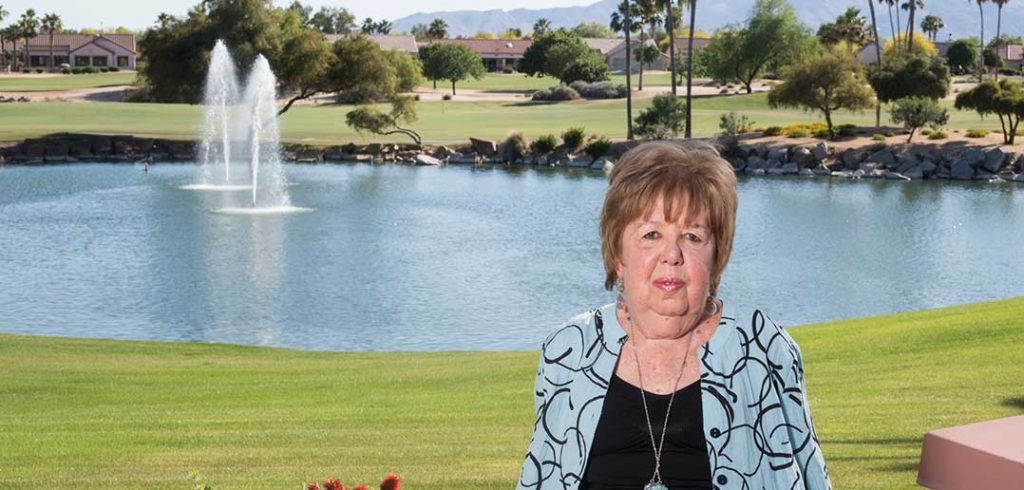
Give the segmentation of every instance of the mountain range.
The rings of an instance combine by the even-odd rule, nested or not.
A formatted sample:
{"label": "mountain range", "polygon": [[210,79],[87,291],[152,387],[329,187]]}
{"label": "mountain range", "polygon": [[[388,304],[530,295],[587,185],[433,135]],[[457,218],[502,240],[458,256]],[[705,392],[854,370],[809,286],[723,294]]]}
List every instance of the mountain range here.
{"label": "mountain range", "polygon": [[[509,28],[518,28],[528,33],[538,18],[547,18],[554,27],[572,27],[582,22],[594,21],[605,25],[621,0],[602,0],[588,6],[530,9],[430,12],[414,14],[392,21],[395,31],[409,32],[416,23],[429,24],[435,18],[442,18],[448,23],[450,36],[471,36],[478,32],[502,33]],[[939,15],[947,27],[937,36],[940,40],[979,35],[978,7],[974,2],[962,0],[926,0],[924,12],[918,12],[917,18],[921,19],[927,14]],[[709,32],[728,24],[741,22],[748,17],[755,0],[699,0],[697,4],[697,28]],[[863,16],[868,17],[867,0],[789,0],[804,23],[816,29],[821,23],[833,20],[850,6],[861,9]],[[1011,2],[1003,7],[1002,23],[1003,31],[1017,36],[1024,34],[1024,2]],[[995,34],[997,8],[993,3],[985,3],[985,39],[991,38]],[[889,25],[888,8],[876,2],[877,20],[881,37],[888,37],[890,30]],[[901,20],[905,23],[907,13],[900,11]]]}

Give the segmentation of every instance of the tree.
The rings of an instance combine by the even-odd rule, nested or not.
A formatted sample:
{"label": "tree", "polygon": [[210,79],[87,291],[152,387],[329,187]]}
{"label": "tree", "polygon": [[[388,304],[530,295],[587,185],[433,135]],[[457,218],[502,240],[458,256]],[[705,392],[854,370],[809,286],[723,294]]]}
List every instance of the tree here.
{"label": "tree", "polygon": [[983,69],[982,65],[983,57],[981,50],[985,44],[984,41],[984,21],[983,4],[988,2],[988,0],[972,0],[977,4],[979,12],[980,28],[980,35],[978,48],[979,50],[979,54],[977,60],[977,72],[979,83],[983,80]]}
{"label": "tree", "polygon": [[534,24],[532,30],[532,37],[538,37],[543,35],[549,32],[552,28],[551,24],[549,20],[545,18],[539,18]]}
{"label": "tree", "polygon": [[410,32],[414,37],[417,42],[423,42],[429,40],[428,29],[428,25],[421,23],[417,23],[411,27]]}
{"label": "tree", "polygon": [[614,37],[614,33],[606,26],[597,22],[591,21],[581,23],[571,29],[570,32],[582,38],[609,38]]}
{"label": "tree", "polygon": [[632,97],[631,48],[631,41],[630,34],[634,29],[634,14],[631,9],[631,0],[623,0],[620,4],[617,11],[612,14],[610,21],[610,26],[613,31],[622,31],[625,35],[625,45],[626,55],[625,64],[627,96],[627,112],[626,116],[627,122],[627,140],[632,140],[634,135],[633,131],[632,110]]}
{"label": "tree", "polygon": [[[697,0],[687,0],[686,4],[690,13],[690,22],[687,36],[688,40],[687,51],[687,78],[686,99],[685,103],[686,107],[685,122],[685,138],[692,138],[692,115],[691,111],[692,103],[692,86],[694,67],[694,61],[695,55],[693,47],[695,28],[696,10]],[[674,48],[674,39],[670,41]],[[673,66],[673,81],[675,71]]]}
{"label": "tree", "polygon": [[935,42],[938,32],[942,30],[945,26],[943,20],[939,17],[935,15],[928,15],[924,17],[920,26],[922,31],[926,33],[929,39]]}
{"label": "tree", "polygon": [[687,112],[682,99],[669,93],[655,95],[650,106],[641,112],[636,119],[636,135],[646,139],[665,139],[679,132],[684,122],[684,116]]}
{"label": "tree", "polygon": [[860,63],[846,53],[830,52],[812,56],[789,67],[784,73],[782,82],[772,87],[768,95],[769,107],[798,107],[806,110],[822,112],[826,120],[830,137],[835,139],[835,132],[832,116],[835,110],[846,109],[856,112],[872,107],[875,103],[871,89],[865,82],[861,73]]}
{"label": "tree", "polygon": [[892,122],[903,125],[909,132],[907,143],[911,142],[915,132],[919,129],[929,125],[937,128],[948,123],[948,113],[946,109],[942,108],[935,99],[924,97],[908,97],[894,101],[890,110]]}
{"label": "tree", "polygon": [[41,21],[41,27],[49,36],[49,50],[48,67],[50,71],[54,71],[54,34],[64,28],[60,17],[56,14],[51,13],[44,16]]}
{"label": "tree", "polygon": [[646,42],[646,26],[648,23],[652,24],[652,36],[654,28],[660,20],[659,12],[661,10],[654,0],[636,0],[635,4],[637,19],[637,25],[640,36],[640,41],[639,48],[635,55],[635,60],[639,62],[638,86],[638,90],[643,91],[643,80],[644,66],[648,61],[648,57],[645,52],[647,47]]}
{"label": "tree", "polygon": [[561,80],[567,68],[572,64],[579,61],[587,62],[591,59],[598,59],[604,62],[602,57],[586,45],[581,38],[564,29],[558,29],[534,38],[525,51],[523,57],[518,64],[517,71],[532,76],[551,76]]}
{"label": "tree", "polygon": [[590,83],[609,80],[609,67],[603,58],[598,55],[593,55],[574,60],[570,63],[562,73],[559,78],[562,83],[567,85],[577,81],[581,81]]}
{"label": "tree", "polygon": [[[919,34],[915,34],[913,39],[912,52],[931,56],[937,55],[938,51],[934,44],[929,41],[923,36]],[[906,53],[907,41],[901,35],[894,39],[890,39],[883,48],[886,57]]]}
{"label": "tree", "polygon": [[397,81],[396,69],[376,42],[362,35],[341,39],[329,46],[318,33],[307,31],[286,44],[278,69],[278,80],[282,90],[293,95],[280,111],[279,115],[286,113],[294,103],[318,94],[354,91],[374,97],[389,97],[395,92]]}
{"label": "tree", "polygon": [[1024,115],[1024,88],[1019,81],[1003,79],[999,81],[985,81],[968,90],[957,95],[955,102],[955,108],[959,110],[973,110],[983,117],[987,115],[996,114],[1000,121],[1005,144],[1013,144],[1019,123]]}
{"label": "tree", "polygon": [[[997,28],[996,39],[999,39],[1001,35],[1001,17],[1003,8],[1005,4],[1009,3],[1010,0],[989,0],[996,4],[998,8],[997,12]],[[998,80],[999,78],[999,69],[997,68],[995,72],[995,79]]]}
{"label": "tree", "polygon": [[427,37],[430,39],[444,39],[448,37],[448,25],[445,20],[438,18],[434,18],[427,29]]}
{"label": "tree", "polygon": [[895,39],[898,34],[896,29],[896,25],[893,20],[893,7],[897,2],[897,0],[877,0],[881,4],[885,4],[888,8],[888,14],[890,26],[890,37]]}
{"label": "tree", "polygon": [[486,71],[480,55],[465,46],[453,43],[449,44],[438,45],[428,51],[428,55],[423,64],[423,71],[429,80],[446,80],[451,82],[452,90],[452,95],[456,95],[456,82],[472,77],[477,79],[482,78]]}
{"label": "tree", "polygon": [[909,53],[902,51],[892,56],[888,56],[880,69],[872,69],[867,76],[880,102],[888,103],[906,97],[924,97],[938,100],[945,97],[949,90],[951,79],[949,69],[940,57],[913,52]]}
{"label": "tree", "polygon": [[403,134],[412,138],[416,145],[420,145],[422,140],[419,134],[411,129],[400,126],[399,123],[413,123],[417,120],[414,99],[408,96],[395,96],[392,100],[392,110],[388,113],[381,112],[374,107],[362,106],[351,111],[346,114],[346,124],[359,132],[369,132],[380,135]]}
{"label": "tree", "polygon": [[523,34],[521,29],[517,28],[509,28],[499,36],[500,39],[507,40],[518,40],[523,38]]}
{"label": "tree", "polygon": [[969,67],[976,66],[979,49],[975,39],[967,38],[957,40],[952,43],[947,51],[947,63],[957,73],[963,73],[967,71]]}
{"label": "tree", "polygon": [[[7,65],[6,60],[6,39],[10,37],[10,32],[9,28],[0,28],[0,67],[6,69]],[[10,14],[8,13],[1,4],[0,7],[0,23]]]}
{"label": "tree", "polygon": [[711,64],[709,68],[713,77],[719,80],[736,80],[744,85],[748,93],[752,93],[753,81],[769,67],[783,67],[807,53],[809,49],[809,41],[813,39],[797,18],[794,9],[784,0],[756,0],[754,9],[746,27],[728,26],[720,30],[705,49],[711,50]]}
{"label": "tree", "polygon": [[410,92],[423,83],[423,69],[422,64],[418,58],[412,56],[405,52],[397,50],[384,51],[385,57],[394,69],[396,76],[395,90],[399,92]]}
{"label": "tree", "polygon": [[36,13],[34,9],[27,9],[25,13],[22,14],[18,24],[19,26],[20,36],[24,41],[24,62],[23,66],[29,66],[29,53],[28,44],[30,40],[38,35],[39,21],[36,17]]}
{"label": "tree", "polygon": [[[873,42],[876,53],[876,69],[881,70],[882,64],[882,55],[880,39],[879,37],[874,2],[874,0],[867,0],[869,7],[871,18]],[[876,101],[876,128],[880,127],[881,107],[881,103]]]}
{"label": "tree", "polygon": [[908,1],[901,7],[909,11],[907,27],[907,50],[913,50],[914,27],[914,23],[916,11],[919,8],[924,8],[924,0],[906,0]]}
{"label": "tree", "polygon": [[309,27],[325,34],[352,34],[356,28],[355,18],[353,14],[343,7],[334,7],[322,6],[318,11],[311,16],[308,22]]}

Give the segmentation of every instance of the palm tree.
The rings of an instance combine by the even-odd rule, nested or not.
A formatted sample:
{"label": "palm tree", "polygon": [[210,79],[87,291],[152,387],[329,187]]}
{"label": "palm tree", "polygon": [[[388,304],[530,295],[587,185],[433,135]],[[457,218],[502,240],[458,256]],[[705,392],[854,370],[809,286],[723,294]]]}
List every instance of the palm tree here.
{"label": "palm tree", "polygon": [[[0,29],[0,67],[5,67],[6,56],[6,52],[5,39],[7,35],[6,29]],[[0,7],[0,23],[10,14],[8,13],[1,4]]]}
{"label": "palm tree", "polygon": [[626,59],[625,63],[627,96],[627,140],[633,140],[632,113],[631,63],[631,43],[630,32],[634,29],[632,16],[634,15],[631,9],[631,0],[623,0],[616,11],[612,13],[609,26],[613,31],[617,32],[621,31],[625,33],[625,39]]}
{"label": "palm tree", "polygon": [[909,17],[907,27],[907,46],[908,52],[913,50],[914,21],[916,10],[924,8],[924,0],[908,0],[903,6],[902,8],[909,10]]}
{"label": "palm tree", "polygon": [[890,26],[890,30],[892,39],[897,39],[896,28],[893,19],[893,7],[897,0],[878,0],[879,2],[888,5],[888,13]]}
{"label": "palm tree", "polygon": [[675,37],[674,30],[676,23],[676,19],[674,11],[674,0],[661,0],[666,11],[665,24],[669,41],[670,61],[670,68],[671,92],[675,97],[677,94],[677,76],[675,48]]}
{"label": "palm tree", "polygon": [[50,71],[54,71],[54,36],[55,32],[63,29],[61,18],[56,14],[52,13],[44,16],[41,21],[42,30],[48,33],[49,37],[49,52],[48,67]]}
{"label": "palm tree", "polygon": [[934,42],[937,38],[937,33],[945,27],[941,18],[934,15],[927,15],[922,21],[920,26],[922,31]]}
{"label": "palm tree", "polygon": [[635,0],[635,5],[640,37],[640,49],[638,53],[639,63],[638,86],[638,91],[643,91],[643,80],[644,66],[646,58],[646,45],[645,26],[648,22],[652,24],[651,34],[653,38],[655,25],[660,19],[659,12],[660,10],[654,0]]}
{"label": "palm tree", "polygon": [[435,18],[428,27],[427,32],[427,37],[430,39],[443,39],[448,37],[448,25],[445,20],[439,18]]}
{"label": "palm tree", "polygon": [[[1001,29],[1001,15],[1003,7],[1005,4],[1009,3],[1009,0],[990,0],[998,6],[997,24],[997,33],[995,39],[1000,41]],[[999,72],[998,67],[995,72],[996,73],[995,78],[998,82]]]}
{"label": "palm tree", "polygon": [[979,46],[978,67],[978,75],[979,83],[983,80],[984,36],[984,25],[983,4],[989,0],[968,0],[968,2],[973,1],[978,5],[981,33]]}
{"label": "palm tree", "polygon": [[687,54],[687,77],[686,100],[685,129],[684,137],[688,138],[692,138],[692,113],[691,109],[692,103],[693,58],[694,58],[693,46],[695,29],[696,8],[697,0],[686,0],[686,4],[690,14]]}
{"label": "palm tree", "polygon": [[38,35],[38,29],[39,21],[36,17],[35,9],[29,9],[24,13],[23,13],[19,21],[20,36],[24,41],[24,66],[29,66],[29,51],[28,47],[29,41]]}
{"label": "palm tree", "polygon": [[[871,18],[874,41],[876,53],[876,66],[879,71],[881,71],[882,63],[882,55],[875,11],[874,0],[868,0],[868,2]],[[880,102],[876,100],[876,128],[880,128]]]}
{"label": "palm tree", "polygon": [[533,37],[539,36],[551,30],[551,24],[549,20],[545,18],[539,18],[535,23],[533,27]]}

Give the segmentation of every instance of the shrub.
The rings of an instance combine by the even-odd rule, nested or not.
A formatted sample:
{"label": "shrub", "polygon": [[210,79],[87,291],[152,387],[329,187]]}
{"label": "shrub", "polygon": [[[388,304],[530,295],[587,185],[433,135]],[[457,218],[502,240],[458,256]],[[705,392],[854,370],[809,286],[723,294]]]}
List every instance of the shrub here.
{"label": "shrub", "polygon": [[878,142],[869,146],[868,149],[869,151],[874,152],[880,151],[885,149],[889,147],[888,146],[885,142]]}
{"label": "shrub", "polygon": [[571,88],[584,98],[589,99],[610,99],[625,98],[627,95],[627,90],[625,84],[616,84],[609,81],[593,82],[575,81],[570,84]]}
{"label": "shrub", "polygon": [[560,85],[558,86],[554,86],[547,89],[537,91],[533,93],[532,100],[537,101],[565,101],[579,99],[580,95],[576,90],[566,85]]}
{"label": "shrub", "polygon": [[95,74],[100,72],[99,68],[94,66],[87,66],[89,67],[84,67],[83,72],[84,73],[91,74]]}
{"label": "shrub", "polygon": [[35,71],[35,73],[40,74],[44,72],[45,71],[41,68],[36,68]]}
{"label": "shrub", "polygon": [[610,152],[612,144],[608,138],[604,136],[602,136],[590,142],[584,150],[586,154],[595,159],[608,155]]}
{"label": "shrub", "polygon": [[947,139],[949,135],[945,132],[940,130],[938,131],[932,132],[928,135],[928,139],[931,140],[940,140]]}
{"label": "shrub", "polygon": [[120,70],[121,69],[115,66],[110,66],[112,67],[108,67],[108,72],[119,72]]}
{"label": "shrub", "polygon": [[903,124],[905,129],[909,131],[908,144],[912,139],[913,135],[916,130],[925,126],[939,127],[945,125],[948,121],[948,112],[938,104],[936,100],[923,97],[905,97],[893,102],[891,110],[891,118],[893,122]]}
{"label": "shrub", "polygon": [[920,132],[922,135],[927,136],[933,133],[934,132],[930,129],[924,128],[926,129],[922,129]]}
{"label": "shrub", "polygon": [[804,129],[795,129],[788,132],[787,135],[792,138],[797,138],[808,137],[811,133]]}
{"label": "shrub", "polygon": [[27,68],[23,68],[25,69],[22,69],[22,73],[26,74],[31,73],[31,70]]}
{"label": "shrub", "polygon": [[876,141],[883,142],[886,140],[886,135],[879,133],[877,133],[872,136],[872,140]]}
{"label": "shrub", "polygon": [[557,147],[558,143],[556,136],[552,134],[547,134],[540,137],[531,144],[531,150],[537,154],[546,154],[552,152]]}
{"label": "shrub", "polygon": [[763,133],[764,136],[778,136],[783,134],[783,128],[779,126],[772,126],[765,129]]}
{"label": "shrub", "polygon": [[847,124],[840,126],[838,133],[839,137],[851,137],[855,136],[857,132],[856,130],[856,126],[851,124]]}
{"label": "shrub", "polygon": [[826,139],[832,137],[827,129],[820,129],[812,132],[812,134],[815,138],[819,138]]}
{"label": "shrub", "polygon": [[442,100],[447,101],[453,100],[451,94],[445,94],[442,96]]}
{"label": "shrub", "polygon": [[561,136],[564,145],[571,151],[578,149],[583,143],[585,139],[585,130],[581,127],[572,127],[563,132]]}
{"label": "shrub", "polygon": [[501,154],[504,160],[511,163],[524,157],[527,153],[527,144],[525,139],[521,133],[517,132],[512,132],[501,145]]}
{"label": "shrub", "polygon": [[988,135],[988,131],[983,129],[968,129],[965,135],[969,138],[982,138]]}
{"label": "shrub", "polygon": [[609,66],[603,57],[599,55],[590,55],[582,58],[576,59],[568,64],[559,78],[564,83],[570,83],[576,81],[595,82],[609,80]]}
{"label": "shrub", "polygon": [[719,126],[725,136],[734,136],[740,134],[751,132],[754,122],[745,115],[739,115],[734,112],[729,112],[731,113],[721,115]]}
{"label": "shrub", "polygon": [[724,88],[718,91],[720,95],[725,95],[730,93],[730,90],[726,88]]}
{"label": "shrub", "polygon": [[507,66],[503,67],[502,72],[505,74],[510,74],[514,73],[515,70],[514,70],[513,66],[509,65],[505,65]]}
{"label": "shrub", "polygon": [[73,74],[80,74],[84,73],[84,68],[80,67],[75,67],[71,69],[71,70]]}
{"label": "shrub", "polygon": [[683,127],[686,111],[685,99],[680,98],[670,93],[655,95],[650,106],[641,112],[635,120],[636,126],[635,135],[648,139],[664,139],[679,132]]}

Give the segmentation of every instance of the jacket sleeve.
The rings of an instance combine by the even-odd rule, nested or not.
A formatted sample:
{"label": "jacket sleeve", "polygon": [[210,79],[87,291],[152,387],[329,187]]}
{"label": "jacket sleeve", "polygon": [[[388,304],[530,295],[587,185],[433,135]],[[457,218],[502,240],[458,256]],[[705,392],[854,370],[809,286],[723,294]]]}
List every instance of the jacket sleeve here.
{"label": "jacket sleeve", "polygon": [[818,439],[812,423],[807,396],[801,352],[797,343],[782,329],[785,342],[778,357],[781,365],[781,377],[783,381],[783,393],[781,393],[781,406],[786,419],[789,438],[795,460],[803,479],[803,488],[807,490],[830,490],[832,487]]}

